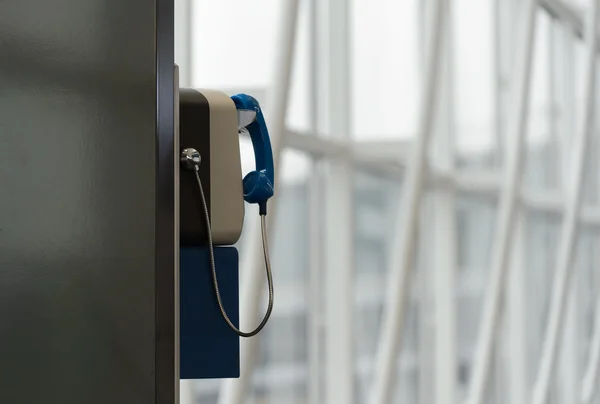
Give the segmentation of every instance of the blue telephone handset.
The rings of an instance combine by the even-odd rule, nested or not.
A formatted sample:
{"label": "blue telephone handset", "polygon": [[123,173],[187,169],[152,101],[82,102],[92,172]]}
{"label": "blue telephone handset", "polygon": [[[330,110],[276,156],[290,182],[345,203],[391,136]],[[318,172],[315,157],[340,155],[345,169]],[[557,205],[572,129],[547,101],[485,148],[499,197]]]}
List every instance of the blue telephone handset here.
{"label": "blue telephone handset", "polygon": [[274,195],[274,162],[270,139],[268,131],[261,108],[257,100],[250,96],[245,94],[238,94],[231,97],[241,117],[244,112],[250,112],[249,116],[251,121],[242,126],[248,133],[252,141],[255,157],[256,169],[247,174],[243,180],[243,185],[244,199],[249,203],[255,203],[259,205],[259,211],[260,215],[266,215],[266,209],[267,201]]}

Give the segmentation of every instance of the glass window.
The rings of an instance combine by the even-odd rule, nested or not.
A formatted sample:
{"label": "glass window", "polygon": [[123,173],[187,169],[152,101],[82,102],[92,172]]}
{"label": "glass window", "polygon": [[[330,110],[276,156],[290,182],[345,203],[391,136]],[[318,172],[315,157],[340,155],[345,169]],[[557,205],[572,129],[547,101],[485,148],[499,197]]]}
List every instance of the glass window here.
{"label": "glass window", "polygon": [[[277,19],[280,13],[281,2],[274,0],[260,0],[249,2],[234,0],[195,0],[193,4],[192,43],[192,86],[197,87],[205,87],[226,89],[231,88],[264,88],[271,84],[273,60],[275,55]],[[251,28],[252,36],[240,35],[240,29]]]}
{"label": "glass window", "polygon": [[[541,343],[547,320],[553,278],[556,260],[556,253],[560,229],[560,222],[550,216],[542,215],[532,215],[527,217],[526,226],[526,250],[525,259],[527,271],[528,297],[527,315],[529,319],[527,333],[529,337],[528,353],[532,364],[538,363],[541,351]],[[533,382],[536,367],[532,366],[530,378]]]}
{"label": "glass window", "polygon": [[[385,317],[390,270],[399,269],[393,259],[406,218],[400,216],[418,128],[425,67],[426,45],[432,26],[429,20],[431,0],[353,0],[342,4],[350,9],[348,15],[330,13],[330,1],[300,1],[298,29],[293,51],[293,68],[284,135],[284,150],[280,163],[281,178],[277,184],[276,219],[270,234],[277,302],[271,323],[259,337],[260,350],[247,397],[248,403],[325,403],[326,392],[345,387],[355,393],[354,404],[368,403],[382,323]],[[434,123],[436,135],[450,133],[454,167],[441,174],[435,160],[427,162],[414,258],[405,325],[395,378],[393,403],[428,404],[435,401],[436,324],[433,282],[440,271],[432,257],[439,252],[430,239],[435,225],[431,201],[443,193],[454,216],[455,231],[448,235],[456,244],[455,298],[456,322],[456,385],[460,401],[473,377],[473,358],[487,286],[497,228],[498,200],[505,187],[508,132],[514,108],[516,58],[525,8],[520,0],[453,0],[444,63],[450,94],[437,94],[441,112]],[[548,314],[560,234],[564,196],[571,181],[567,171],[575,137],[579,133],[584,103],[585,45],[570,24],[574,16],[584,16],[590,0],[563,0],[566,10],[576,11],[566,18],[546,12],[550,2],[542,2],[537,11],[522,184],[524,232],[523,249],[524,266],[528,383],[534,383]],[[269,122],[273,119],[268,97],[274,89],[275,61],[281,49],[277,49],[283,1],[199,0],[193,2],[192,53],[194,86],[220,88],[227,92],[247,91],[260,99]],[[595,303],[600,290],[598,229],[585,222],[590,215],[597,218],[600,199],[599,149],[600,137],[597,127],[590,145],[584,185],[586,215],[581,219],[583,228],[577,244],[574,290],[577,295],[576,351],[581,372],[586,361],[595,320]],[[326,277],[325,253],[349,244],[342,252],[352,257],[351,328],[353,377],[348,386],[333,386],[326,377],[328,324],[322,324],[329,297],[319,286]],[[353,186],[336,194],[336,200],[351,199],[353,235],[340,234],[338,246],[326,214],[315,220],[331,191],[324,189],[326,167],[333,162],[351,165]],[[513,366],[505,344],[500,343],[494,358],[486,403],[508,402],[511,388],[508,377]],[[350,132],[331,139],[328,128],[337,103],[350,104],[347,127]],[[256,207],[247,205],[244,233],[237,245],[245,258],[249,237],[256,237]],[[348,26],[349,61],[335,59],[345,54],[329,44],[333,29]],[[206,381],[197,383],[197,397],[200,403],[217,403],[218,384]],[[253,150],[248,138],[241,138],[243,174],[254,169]],[[549,403],[562,404],[567,382],[557,376]],[[349,76],[348,100],[333,92],[337,75]],[[434,136],[429,151],[440,151],[439,137]],[[289,141],[288,133],[310,135]],[[344,71],[331,71],[331,66],[343,66]],[[503,336],[510,332],[501,325]],[[251,35],[239,35],[246,28]]]}
{"label": "glass window", "polygon": [[356,172],[354,181],[355,187],[354,191],[355,227],[355,267],[358,274],[376,273],[383,274],[387,269],[389,262],[389,242],[395,230],[395,220],[398,213],[398,197],[400,193],[400,182],[389,179],[376,177],[372,174],[361,172]]}
{"label": "glass window", "polygon": [[529,122],[527,134],[527,150],[525,176],[524,184],[533,189],[547,189],[557,185],[555,168],[556,164],[556,138],[557,127],[560,123],[553,113],[553,105],[557,108],[565,103],[559,98],[563,96],[560,92],[559,82],[551,79],[553,65],[553,53],[558,51],[555,41],[556,37],[553,31],[553,24],[547,13],[540,11],[537,16],[537,27],[532,69],[531,96],[529,114]]}
{"label": "glass window", "polygon": [[497,83],[495,61],[495,40],[494,36],[495,22],[495,3],[491,0],[470,1],[466,0],[455,0],[453,4],[452,32],[454,56],[453,73],[455,102],[453,106],[455,110],[456,144],[460,165],[488,166],[493,163],[492,157],[496,150],[496,87]]}
{"label": "glass window", "polygon": [[492,201],[483,198],[467,197],[459,197],[456,202],[457,260],[457,267],[458,271],[456,297],[457,323],[457,377],[459,381],[459,392],[464,395],[468,384],[471,380],[472,361],[480,323],[482,316],[482,311],[491,263],[491,251],[493,239],[495,232],[496,206]]}
{"label": "glass window", "polygon": [[496,205],[490,201],[483,198],[475,198],[461,197],[457,199],[456,210],[456,221],[458,240],[458,253],[457,257],[459,270],[467,272],[482,272],[487,270],[490,264],[490,258],[491,250],[494,234],[494,224],[496,216]]}
{"label": "glass window", "polygon": [[301,364],[307,362],[307,342],[304,336],[307,332],[307,319],[305,312],[296,312],[274,317],[261,337],[261,352],[260,366],[275,366],[283,364]]}
{"label": "glass window", "polygon": [[411,138],[415,135],[418,116],[420,91],[422,79],[421,51],[419,40],[421,1],[415,0],[394,1],[388,0],[351,0],[352,76],[352,102],[354,135],[356,140],[393,139],[402,139]]}

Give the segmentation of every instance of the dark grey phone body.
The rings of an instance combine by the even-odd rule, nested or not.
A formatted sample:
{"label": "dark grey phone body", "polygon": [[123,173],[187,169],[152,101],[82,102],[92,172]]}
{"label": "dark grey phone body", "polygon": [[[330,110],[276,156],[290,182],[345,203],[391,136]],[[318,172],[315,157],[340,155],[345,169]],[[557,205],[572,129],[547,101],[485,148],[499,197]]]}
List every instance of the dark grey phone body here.
{"label": "dark grey phone body", "polygon": [[176,359],[175,315],[176,287],[174,198],[175,154],[174,145],[173,0],[85,0],[0,0],[0,403],[21,404],[173,404],[177,401],[178,379]]}
{"label": "dark grey phone body", "polygon": [[[198,91],[191,89],[179,89],[179,96],[180,104],[179,108],[180,124],[180,146],[187,148],[195,148],[200,154],[202,159],[199,174],[203,187],[208,211],[211,212],[212,202],[211,197],[212,191],[211,172],[210,135],[210,113],[208,99]],[[200,191],[194,173],[184,169],[180,174],[180,220],[181,242],[183,246],[198,246],[208,244],[208,229],[202,207]]]}
{"label": "dark grey phone body", "polygon": [[[229,96],[221,92],[207,89],[183,89],[179,90],[179,119],[180,147],[185,148],[192,148],[200,152],[201,162],[198,169],[210,222],[212,239],[215,245],[234,245],[241,235],[244,218],[244,202],[239,139],[237,124],[237,111],[234,103]],[[207,244],[208,240],[206,217],[203,207],[199,185],[194,173],[188,170],[182,170],[180,177],[180,218],[181,244],[186,247],[203,246]]]}

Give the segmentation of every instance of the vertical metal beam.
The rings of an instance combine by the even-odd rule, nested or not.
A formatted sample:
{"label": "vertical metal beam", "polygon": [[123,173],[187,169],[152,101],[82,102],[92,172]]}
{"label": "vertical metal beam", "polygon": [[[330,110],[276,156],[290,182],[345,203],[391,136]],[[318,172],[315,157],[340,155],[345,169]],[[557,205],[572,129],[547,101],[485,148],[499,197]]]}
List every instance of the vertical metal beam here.
{"label": "vertical metal beam", "polygon": [[350,141],[352,128],[351,121],[351,64],[352,60],[350,47],[351,43],[351,30],[350,26],[351,10],[350,2],[346,0],[329,0],[328,20],[329,36],[328,46],[329,62],[328,78],[329,86],[328,109],[329,114],[331,138],[341,141]]}
{"label": "vertical metal beam", "polygon": [[[525,243],[526,219],[523,212],[518,212],[516,221],[510,267],[508,278],[506,330],[507,342],[505,346],[507,357],[511,359],[504,362],[504,370],[507,378],[508,390],[505,397],[512,404],[527,404],[529,398],[527,332],[526,328],[527,320],[526,309],[527,305],[525,259]],[[514,23],[518,8],[515,1],[496,0],[498,9],[502,14],[502,18],[497,20],[500,26],[495,33],[504,38],[497,62],[502,66],[498,79],[499,83],[498,92],[499,111],[503,114],[502,119],[506,119],[506,111],[512,110],[506,84],[510,78],[512,62],[514,62],[513,51],[517,43],[514,31]],[[504,149],[506,142],[501,141],[506,133],[506,123],[499,130],[499,146],[503,151],[502,155],[507,155],[509,151]]]}
{"label": "vertical metal beam", "polygon": [[320,173],[320,165],[317,161],[313,161],[313,169],[316,174],[314,179],[309,182],[309,205],[308,210],[310,215],[309,220],[309,283],[307,307],[308,327],[307,331],[308,351],[308,404],[319,404],[323,396],[323,345],[321,337],[322,333],[326,331],[324,317],[322,311],[324,306],[323,269],[323,234],[322,230],[323,216],[322,212],[324,192],[323,182]]}
{"label": "vertical metal beam", "polygon": [[[590,343],[588,358],[588,362],[585,366],[582,383],[582,388],[580,400],[581,404],[592,404],[595,398],[597,404],[600,399],[598,395],[600,382],[600,295],[594,302],[594,310],[595,316],[594,327]],[[594,250],[592,254],[592,265],[598,265],[599,253],[600,249],[598,248],[600,240],[597,234],[593,234],[592,247]],[[600,276],[594,276],[594,287],[592,290],[597,292],[600,285]],[[598,122],[595,122],[595,136],[598,136],[598,131],[599,127]],[[597,154],[599,144],[596,144],[593,150]],[[599,178],[597,176],[595,184],[598,184]],[[600,105],[596,105],[597,109]]]}
{"label": "vertical metal beam", "polygon": [[471,404],[482,404],[489,377],[491,362],[494,350],[495,338],[499,328],[499,320],[512,236],[517,207],[517,198],[522,180],[524,143],[528,117],[532,56],[535,35],[537,0],[528,0],[524,5],[525,12],[523,22],[521,36],[517,39],[521,48],[517,54],[517,66],[512,104],[508,133],[509,150],[506,156],[507,174],[499,206],[496,224],[496,233],[492,256],[492,265],[474,359],[473,378],[469,387],[467,402]]}
{"label": "vertical metal beam", "polygon": [[[427,254],[421,246],[422,240],[434,240],[437,228],[430,221],[436,213],[434,195],[425,193],[421,197],[419,216],[421,220],[417,222],[417,229],[415,235],[416,240],[415,244],[416,248],[413,268],[415,272],[414,279],[410,281],[410,289],[406,303],[407,316],[414,316],[417,320],[413,325],[416,329],[411,331],[407,326],[404,337],[400,339],[408,342],[414,335],[408,333],[413,332],[418,339],[416,349],[405,356],[400,353],[397,358],[397,365],[402,373],[396,377],[400,384],[396,386],[390,398],[394,402],[414,401],[417,397],[420,402],[433,403],[435,395],[435,376],[434,357],[435,339],[434,324],[436,313],[434,290],[435,270],[435,257]],[[436,1],[424,0],[419,8],[418,23],[419,34],[418,39],[418,46],[421,51],[419,55],[418,66],[424,70],[428,62],[427,58],[428,54],[427,44],[432,33],[430,28],[433,22]],[[441,65],[439,82],[440,88],[437,120],[430,140],[433,144],[432,151],[437,159],[440,150],[435,148],[437,140],[445,129],[445,108],[444,75],[447,65]],[[414,370],[418,375],[416,386],[412,386],[404,368],[406,356],[415,356]],[[437,163],[436,159],[432,159],[431,163]],[[442,51],[442,56],[446,50],[445,46]],[[392,243],[390,247],[396,247]]]}
{"label": "vertical metal beam", "polygon": [[[272,147],[275,161],[276,175],[275,188],[281,181],[280,159],[285,141],[285,122],[289,100],[289,94],[293,61],[295,50],[297,26],[299,10],[299,0],[286,0],[282,6],[282,14],[279,23],[279,28],[277,52],[273,71],[275,76],[268,103],[269,108],[266,118],[270,128]],[[240,317],[242,329],[254,328],[259,316],[259,308],[262,296],[261,292],[264,288],[264,277],[263,272],[264,264],[262,246],[259,226],[255,226],[257,234],[249,240],[248,247],[249,253],[242,262],[242,270],[249,272],[241,286]],[[258,349],[258,337],[241,340],[240,379],[226,379],[221,386],[219,404],[242,404],[248,394],[252,375],[255,355]],[[267,222],[270,230],[273,226],[277,213],[276,199],[269,204],[269,212]]]}
{"label": "vertical metal beam", "polygon": [[591,404],[594,397],[597,391],[600,378],[600,297],[596,300],[595,312],[596,314],[595,319],[594,330],[592,340],[590,346],[590,353],[583,380],[581,396],[581,404]]}
{"label": "vertical metal beam", "polygon": [[510,105],[508,98],[507,84],[509,81],[512,64],[512,45],[515,43],[513,26],[515,11],[514,0],[494,0],[494,26],[495,90],[495,137],[497,150],[494,162],[495,166],[500,167],[507,152],[505,149],[506,144],[504,140],[506,131],[506,112]]}
{"label": "vertical metal beam", "polygon": [[321,133],[320,120],[320,108],[321,108],[319,88],[319,67],[320,57],[319,53],[321,49],[320,42],[322,35],[322,31],[319,22],[319,17],[320,13],[319,0],[309,0],[309,64],[308,68],[309,72],[309,103],[308,107],[309,111],[309,127],[314,135]]}
{"label": "vertical metal beam", "polygon": [[[438,364],[434,362],[437,333],[436,325],[437,313],[435,290],[436,274],[435,263],[436,255],[427,254],[426,250],[418,248],[417,254],[415,279],[412,283],[407,308],[417,320],[413,326],[417,329],[413,331],[407,328],[405,341],[417,337],[416,348],[413,352],[407,351],[406,355],[398,354],[398,368],[405,372],[398,376],[398,380],[405,383],[405,387],[396,387],[396,392],[392,396],[392,402],[411,402],[418,398],[419,402],[428,403],[433,403],[436,396],[436,370],[439,370]],[[424,240],[436,240],[436,233],[441,229],[433,226],[430,220],[437,220],[440,212],[435,211],[435,195],[429,193],[424,195],[421,204],[421,218],[425,218],[421,222],[417,231],[419,244]],[[403,359],[414,355],[417,378],[416,386],[411,386],[405,367],[407,362]],[[408,390],[406,394],[402,394],[404,390]]]}
{"label": "vertical metal beam", "polygon": [[[352,326],[353,290],[352,280],[355,274],[354,270],[353,181],[352,167],[349,161],[330,161],[327,165],[325,196],[325,249],[324,253],[325,269],[325,318],[327,326],[325,337],[325,377],[326,381],[325,396],[325,403],[344,403],[352,404],[354,395],[354,375]],[[343,143],[350,143],[352,130],[351,99],[350,15],[352,2],[345,0],[329,0],[328,25],[329,38],[327,51],[329,56],[327,109],[329,118],[330,138]]]}
{"label": "vertical metal beam", "polygon": [[[560,133],[556,134],[561,145],[562,161],[556,168],[560,187],[564,190],[569,188],[569,164],[571,160],[568,156],[573,147],[570,141],[574,136],[570,136],[576,126],[576,95],[577,91],[575,61],[575,46],[579,39],[571,28],[561,23],[561,45],[559,49],[563,52],[553,62],[553,66],[562,67],[561,77],[557,77],[557,82],[562,83],[560,102],[562,114],[552,114],[560,117]],[[578,401],[580,393],[580,373],[578,347],[580,342],[577,328],[574,323],[577,309],[572,301],[574,297],[572,293],[569,298],[566,322],[567,332],[563,339],[562,349],[560,349],[560,372],[552,379],[554,387],[552,391],[558,393],[557,401],[561,403],[573,403]],[[543,335],[543,329],[539,335]]]}
{"label": "vertical metal beam", "polygon": [[[322,210],[324,194],[321,164],[317,160],[313,160],[313,180],[309,182],[309,255],[309,259],[307,315],[308,366],[308,404],[319,404],[323,396],[323,387],[326,381],[323,380],[323,345],[321,335],[326,331],[324,317],[322,312],[324,305],[324,282],[323,241],[322,223],[324,219]],[[319,91],[319,72],[321,31],[319,21],[320,8],[318,0],[309,0],[309,7],[309,86],[309,127],[313,134],[320,133],[321,99]]]}
{"label": "vertical metal beam", "polygon": [[[578,320],[579,300],[575,292],[577,284],[572,281],[566,293],[565,312],[562,326],[565,332],[562,338],[562,345],[560,339],[557,345],[557,356],[560,352],[560,358],[557,359],[559,366],[559,371],[556,377],[551,376],[551,381],[552,387],[549,386],[549,392],[553,395],[558,395],[558,402],[565,403],[576,403],[581,393],[581,373],[579,363],[579,351],[582,341],[578,325]],[[579,269],[573,268],[574,271],[581,271],[581,265],[578,265]]]}
{"label": "vertical metal beam", "polygon": [[[438,404],[455,404],[457,399],[457,344],[456,326],[457,320],[457,285],[456,278],[457,256],[455,189],[453,182],[449,182],[446,186],[435,189],[433,197],[433,244],[435,252],[432,257],[433,291],[435,327],[434,334],[434,358],[433,380],[434,402]],[[455,165],[455,140],[456,134],[454,108],[454,49],[453,32],[454,24],[452,0],[447,0],[447,21],[443,35],[447,38],[443,48],[446,56],[441,80],[441,101],[439,123],[433,145],[433,164],[443,172],[453,172]]]}
{"label": "vertical metal beam", "polygon": [[456,342],[456,238],[455,213],[454,208],[455,190],[451,187],[436,191],[434,198],[434,225],[436,229],[434,236],[435,254],[433,254],[435,325],[435,355],[434,380],[435,402],[439,404],[455,404],[456,396],[457,349]]}
{"label": "vertical metal beam", "polygon": [[503,144],[504,124],[503,117],[504,105],[503,100],[504,90],[504,64],[505,60],[504,53],[503,33],[506,32],[503,23],[505,19],[504,16],[507,1],[497,0],[493,0],[494,7],[493,12],[494,20],[493,35],[494,77],[495,81],[494,86],[494,114],[496,151],[493,164],[497,166],[501,166],[502,158],[504,151],[502,146]]}
{"label": "vertical metal beam", "polygon": [[351,165],[347,163],[338,162],[332,163],[327,166],[327,180],[325,206],[325,212],[326,224],[323,228],[325,232],[325,319],[327,326],[325,330],[325,360],[326,364],[325,377],[326,382],[325,395],[325,403],[345,403],[352,404],[354,395],[353,380],[354,375],[352,325],[351,319],[353,311],[352,288],[354,253],[352,245],[354,233],[353,228],[352,192],[353,188]]}
{"label": "vertical metal beam", "polygon": [[426,169],[428,145],[434,129],[439,90],[439,78],[441,71],[444,36],[447,13],[445,0],[436,0],[434,6],[432,16],[431,34],[429,38],[428,55],[418,135],[414,142],[414,149],[408,169],[405,197],[399,211],[397,229],[392,245],[399,245],[392,252],[389,283],[388,284],[387,304],[384,309],[382,329],[378,349],[374,383],[370,398],[371,404],[388,404],[391,400],[394,383],[394,379],[401,337],[403,333],[411,272],[416,244],[416,236]]}
{"label": "vertical metal beam", "polygon": [[568,184],[566,209],[562,224],[557,260],[557,268],[553,285],[548,323],[543,346],[541,362],[532,397],[532,404],[545,404],[547,399],[551,380],[554,370],[568,293],[574,270],[573,260],[574,248],[576,244],[582,196],[583,175],[585,167],[586,153],[594,126],[596,87],[598,39],[597,33],[600,14],[600,0],[593,0],[592,11],[589,15],[586,38],[588,46],[586,58],[585,85],[585,98],[583,122],[579,135],[575,140],[569,173],[570,179]]}
{"label": "vertical metal beam", "polygon": [[508,380],[508,401],[512,404],[527,404],[529,398],[528,371],[528,357],[526,325],[527,321],[526,310],[527,304],[526,291],[525,245],[525,219],[522,214],[518,214],[514,237],[514,247],[512,253],[511,268],[509,272],[507,296],[507,315],[506,322],[508,334],[508,355],[510,359],[506,365]]}

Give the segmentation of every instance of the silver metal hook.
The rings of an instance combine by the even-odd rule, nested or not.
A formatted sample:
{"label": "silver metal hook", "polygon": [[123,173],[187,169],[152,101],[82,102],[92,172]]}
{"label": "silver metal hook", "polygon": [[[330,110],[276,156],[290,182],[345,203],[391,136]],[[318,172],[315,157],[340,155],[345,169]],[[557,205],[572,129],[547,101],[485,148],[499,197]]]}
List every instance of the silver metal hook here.
{"label": "silver metal hook", "polygon": [[198,170],[201,162],[201,155],[196,149],[192,148],[186,148],[181,151],[180,160],[185,169],[191,171]]}

